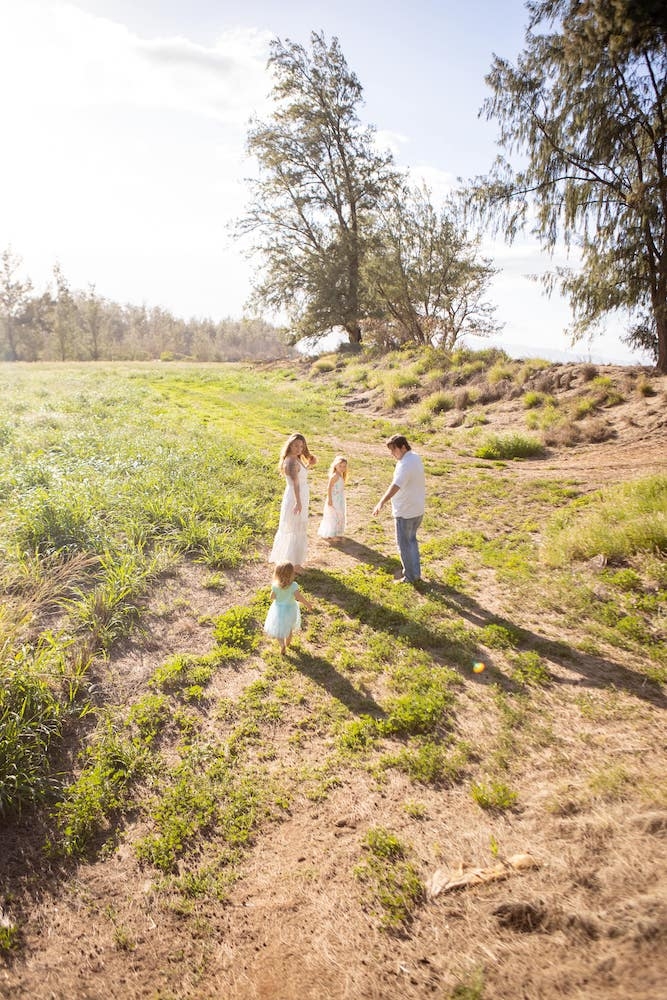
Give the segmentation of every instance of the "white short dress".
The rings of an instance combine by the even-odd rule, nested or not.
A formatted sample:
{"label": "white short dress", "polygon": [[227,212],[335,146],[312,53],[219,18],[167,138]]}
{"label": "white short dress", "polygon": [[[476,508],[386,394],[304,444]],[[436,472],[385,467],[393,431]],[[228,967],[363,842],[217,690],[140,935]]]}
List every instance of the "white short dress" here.
{"label": "white short dress", "polygon": [[308,546],[307,534],[308,522],[309,488],[306,468],[299,462],[298,477],[301,505],[301,512],[295,516],[293,512],[296,500],[293,482],[290,476],[286,477],[286,484],[281,505],[279,523],[268,562],[279,563],[289,562],[296,566],[305,566]]}

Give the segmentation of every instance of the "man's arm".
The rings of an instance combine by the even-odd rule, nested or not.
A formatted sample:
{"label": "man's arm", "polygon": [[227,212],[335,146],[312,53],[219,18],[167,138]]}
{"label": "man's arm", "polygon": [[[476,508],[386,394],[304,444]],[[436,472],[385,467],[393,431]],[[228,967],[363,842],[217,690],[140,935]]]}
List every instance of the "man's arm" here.
{"label": "man's arm", "polygon": [[383,496],[373,509],[372,516],[377,516],[384,505],[390,501],[395,494],[399,491],[400,487],[393,482],[388,488]]}

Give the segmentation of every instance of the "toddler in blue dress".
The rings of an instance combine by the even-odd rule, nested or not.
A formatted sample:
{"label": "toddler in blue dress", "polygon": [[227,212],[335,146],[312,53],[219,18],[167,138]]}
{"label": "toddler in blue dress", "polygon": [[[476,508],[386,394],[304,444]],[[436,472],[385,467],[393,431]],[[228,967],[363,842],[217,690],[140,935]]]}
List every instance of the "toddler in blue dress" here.
{"label": "toddler in blue dress", "polygon": [[285,655],[292,639],[293,632],[299,630],[301,626],[301,616],[299,603],[310,609],[311,605],[303,596],[295,579],[295,568],[291,562],[284,562],[275,564],[271,588],[273,599],[264,624],[264,630],[266,634],[279,640],[282,655]]}

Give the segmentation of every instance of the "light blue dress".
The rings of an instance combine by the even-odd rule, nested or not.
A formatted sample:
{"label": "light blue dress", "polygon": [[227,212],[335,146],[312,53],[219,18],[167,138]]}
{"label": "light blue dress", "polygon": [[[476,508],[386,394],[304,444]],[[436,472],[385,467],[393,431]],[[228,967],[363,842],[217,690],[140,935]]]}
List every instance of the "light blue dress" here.
{"label": "light blue dress", "polygon": [[294,580],[288,587],[282,588],[273,583],[271,588],[274,599],[269,609],[264,626],[264,630],[269,636],[279,639],[286,639],[292,632],[300,629],[301,623],[300,607],[294,595],[299,588]]}

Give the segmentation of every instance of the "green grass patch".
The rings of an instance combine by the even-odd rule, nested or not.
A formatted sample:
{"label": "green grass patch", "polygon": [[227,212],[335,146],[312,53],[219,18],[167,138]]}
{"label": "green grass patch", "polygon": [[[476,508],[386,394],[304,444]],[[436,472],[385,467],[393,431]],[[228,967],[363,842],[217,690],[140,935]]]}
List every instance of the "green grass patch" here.
{"label": "green grass patch", "polygon": [[601,554],[612,562],[622,562],[641,552],[663,553],[667,551],[667,476],[657,475],[610,487],[585,500],[577,502],[551,522],[544,550],[545,559],[551,565],[562,565],[575,560],[585,560]]}
{"label": "green grass patch", "polygon": [[424,886],[415,867],[407,858],[408,850],[396,836],[382,827],[368,829],[362,845],[365,857],[354,869],[355,878],[365,887],[363,903],[379,920],[381,928],[394,931],[402,929],[411,922],[415,909],[424,897]]}
{"label": "green grass patch", "polygon": [[506,783],[498,781],[492,781],[488,783],[473,783],[471,787],[471,794],[474,801],[484,810],[494,812],[500,812],[513,809],[517,802],[518,796]]}
{"label": "green grass patch", "polygon": [[508,434],[504,435],[491,435],[474,450],[475,457],[488,460],[506,460],[520,458],[527,458],[541,456],[544,452],[544,446],[536,439],[517,434]]}

